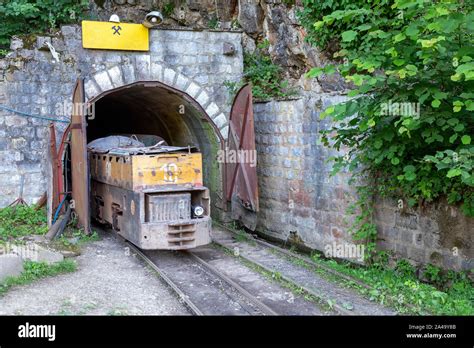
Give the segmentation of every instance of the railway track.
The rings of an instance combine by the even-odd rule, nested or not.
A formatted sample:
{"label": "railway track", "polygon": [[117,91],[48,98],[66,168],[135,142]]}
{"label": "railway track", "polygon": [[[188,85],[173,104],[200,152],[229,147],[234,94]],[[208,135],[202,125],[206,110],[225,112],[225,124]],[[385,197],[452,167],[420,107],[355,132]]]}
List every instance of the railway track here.
{"label": "railway track", "polygon": [[[272,244],[250,235],[245,236],[245,241],[238,242],[238,232],[216,223],[212,235],[213,245],[180,252],[164,251],[144,251],[127,241],[122,240],[158,274],[176,294],[193,315],[325,315],[329,314],[350,315],[396,315],[397,311],[368,300],[362,295],[316,273],[314,269],[320,269],[339,281],[351,282],[369,290],[373,288],[357,279],[315,262],[305,256]],[[290,288],[290,292],[299,294],[295,302],[285,307],[285,300],[281,293],[281,287]],[[254,277],[255,273],[266,274],[267,280],[254,279],[253,287],[248,284],[244,278]],[[261,288],[268,287],[268,283],[276,283],[271,280],[275,280],[281,284],[280,289],[274,286],[262,292]],[[274,301],[268,298],[268,293],[279,293],[279,299]],[[243,280],[228,271],[238,269],[236,273],[244,273]],[[227,259],[234,259],[234,264],[224,260],[223,255],[227,255]],[[274,279],[268,280],[269,273]]]}
{"label": "railway track", "polygon": [[[329,267],[315,262],[308,257],[278,246],[265,241],[259,238],[249,234],[246,238],[264,247],[268,248],[292,258],[299,260],[306,264],[311,266],[322,270],[335,276],[339,278],[356,284],[362,287],[368,289],[372,289],[369,285],[356,278],[350,276],[340,272],[334,269]],[[224,225],[214,222],[212,223],[216,225],[226,231],[236,236],[239,234],[230,228]]]}
{"label": "railway track", "polygon": [[[248,244],[255,242],[261,250],[252,250],[251,245],[247,251],[244,246],[234,240],[236,233],[230,229],[223,227],[213,230],[213,240],[214,246],[202,247],[191,250],[178,252],[168,251],[144,251],[127,241],[124,242],[157,273],[177,295],[193,315],[326,315],[396,315],[395,311],[368,300],[358,294],[325,279],[314,273],[314,271],[293,262],[295,260],[309,264],[315,267],[319,265],[308,260],[303,256],[258,239],[249,238]],[[269,284],[256,283],[253,288],[226,273],[240,267],[248,271],[272,274],[278,282],[290,284],[303,298],[290,305],[280,298],[274,301],[265,298],[270,293],[279,293],[276,288],[260,291]],[[355,279],[332,270],[332,275],[340,275],[341,279],[360,283]],[[225,262],[223,255],[227,255],[227,259],[243,259],[246,263],[238,262],[231,264]],[[235,247],[238,243],[240,251],[235,255]],[[306,297],[312,297],[311,302]],[[248,278],[249,274],[243,277]]]}
{"label": "railway track", "polygon": [[[254,235],[249,234],[244,237],[251,242],[253,242],[263,247],[285,256],[289,259],[297,260],[307,267],[321,270],[331,275],[338,280],[342,280],[353,283],[368,290],[372,290],[374,288],[362,281],[356,278],[338,271],[322,264],[317,263],[308,257],[291,251],[282,247],[267,242]],[[213,224],[222,229],[235,236],[239,236],[239,232],[219,223],[213,222]],[[421,311],[411,304],[404,304],[406,306],[422,315],[432,315],[432,313],[424,311]],[[335,309],[342,314],[349,315],[354,313],[349,313],[343,308]],[[229,250],[227,246],[214,239],[214,243]],[[392,296],[386,296],[390,301],[395,302],[398,300]],[[250,262],[254,262],[254,261],[244,257],[243,258]],[[309,291],[310,294],[313,291]]]}
{"label": "railway track", "polygon": [[219,270],[193,251],[176,252],[158,251],[143,251],[130,243],[126,242],[130,248],[148,264],[151,268],[155,270],[168,285],[176,293],[193,315],[277,315],[277,313],[225,274]]}
{"label": "railway track", "polygon": [[212,235],[213,243],[230,252],[249,263],[254,264],[264,271],[276,273],[280,278],[287,282],[292,283],[307,293],[330,305],[338,314],[345,315],[397,315],[395,310],[378,304],[347,288],[325,278],[314,272],[315,269],[321,269],[341,281],[349,281],[367,289],[371,289],[371,287],[357,279],[316,263],[308,258],[251,236],[245,236],[245,242],[238,242],[238,232],[216,223]]}

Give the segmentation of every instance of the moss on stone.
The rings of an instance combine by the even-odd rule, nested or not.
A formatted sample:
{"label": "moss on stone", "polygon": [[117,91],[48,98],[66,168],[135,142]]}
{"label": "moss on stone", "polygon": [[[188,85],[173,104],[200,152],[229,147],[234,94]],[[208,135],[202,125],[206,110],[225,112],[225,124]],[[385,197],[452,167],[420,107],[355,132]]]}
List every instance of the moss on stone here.
{"label": "moss on stone", "polygon": [[23,41],[23,48],[28,49],[34,49],[36,44],[37,39],[37,35],[35,34],[23,34],[25,35],[21,35],[17,36]]}
{"label": "moss on stone", "polygon": [[[214,159],[217,159],[218,152],[220,149],[220,144],[217,139],[214,128],[212,127],[210,123],[206,122],[203,125],[203,129],[209,142],[211,149],[210,158],[211,162],[210,169],[210,173],[207,174],[205,179],[207,183],[205,183],[210,190],[211,194],[211,200],[214,202],[221,197],[223,197],[221,175],[219,163]],[[220,220],[219,216],[219,212],[215,211],[215,209],[211,209],[211,214],[214,219]]]}
{"label": "moss on stone", "polygon": [[104,8],[105,0],[94,0],[94,2],[98,7],[103,8]]}

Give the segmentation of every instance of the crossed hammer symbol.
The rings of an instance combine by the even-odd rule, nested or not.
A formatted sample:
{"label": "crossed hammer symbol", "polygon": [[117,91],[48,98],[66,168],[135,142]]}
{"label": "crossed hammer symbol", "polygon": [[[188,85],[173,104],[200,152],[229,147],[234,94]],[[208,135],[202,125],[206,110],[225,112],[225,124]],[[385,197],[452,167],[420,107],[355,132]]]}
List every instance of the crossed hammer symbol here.
{"label": "crossed hammer symbol", "polygon": [[119,26],[115,26],[115,24],[111,29],[115,30],[114,31],[113,35],[117,34],[120,35],[120,32],[119,31],[123,29]]}

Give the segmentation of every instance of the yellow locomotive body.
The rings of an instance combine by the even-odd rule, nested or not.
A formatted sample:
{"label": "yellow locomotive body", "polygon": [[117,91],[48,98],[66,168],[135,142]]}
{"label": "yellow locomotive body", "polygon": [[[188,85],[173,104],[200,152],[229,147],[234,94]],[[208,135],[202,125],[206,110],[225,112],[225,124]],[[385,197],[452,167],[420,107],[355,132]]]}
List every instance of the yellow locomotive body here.
{"label": "yellow locomotive body", "polygon": [[192,152],[190,148],[182,148],[163,146],[158,149],[147,151],[137,151],[121,149],[104,153],[89,151],[89,158],[91,178],[91,199],[92,217],[100,223],[108,224],[119,234],[142,249],[158,249],[179,250],[192,248],[210,243],[210,231],[211,227],[209,190],[202,185],[202,155],[198,152]]}

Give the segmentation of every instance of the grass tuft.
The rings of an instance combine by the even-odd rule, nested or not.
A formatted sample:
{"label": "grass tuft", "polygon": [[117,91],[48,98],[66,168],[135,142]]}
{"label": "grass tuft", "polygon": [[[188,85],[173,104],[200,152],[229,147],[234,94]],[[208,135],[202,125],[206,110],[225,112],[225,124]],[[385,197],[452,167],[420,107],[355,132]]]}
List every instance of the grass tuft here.
{"label": "grass tuft", "polygon": [[7,277],[0,285],[0,296],[5,294],[9,289],[15,286],[26,285],[32,283],[33,281],[47,277],[54,276],[61,274],[70,273],[76,271],[77,265],[75,261],[68,259],[53,264],[49,264],[42,262],[24,261],[24,270],[20,276],[16,277]]}
{"label": "grass tuft", "polygon": [[34,206],[19,205],[12,207],[7,207],[0,210],[0,242],[10,242],[15,239],[29,235],[42,235],[46,234],[48,230],[46,213],[44,209],[36,210]]}

